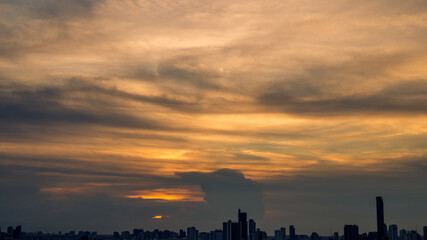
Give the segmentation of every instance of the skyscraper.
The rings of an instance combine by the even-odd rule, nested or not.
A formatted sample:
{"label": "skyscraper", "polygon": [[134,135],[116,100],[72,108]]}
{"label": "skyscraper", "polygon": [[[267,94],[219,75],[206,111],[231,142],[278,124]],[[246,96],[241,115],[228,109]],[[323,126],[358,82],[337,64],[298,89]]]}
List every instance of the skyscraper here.
{"label": "skyscraper", "polygon": [[278,229],[280,230],[275,230],[275,240],[286,240],[286,229],[282,227],[283,228]]}
{"label": "skyscraper", "polygon": [[256,222],[252,219],[250,219],[249,222],[249,240],[256,240]]}
{"label": "skyscraper", "polygon": [[384,234],[386,230],[384,226],[384,216],[383,201],[382,197],[378,196],[377,198],[376,196],[376,202],[377,220],[377,240],[385,240],[385,234]]}
{"label": "skyscraper", "polygon": [[394,225],[389,225],[389,229],[388,234],[389,240],[398,240],[398,230],[397,225],[393,224]]}
{"label": "skyscraper", "polygon": [[289,228],[290,240],[296,240],[295,234],[295,230],[294,225],[290,225]]}
{"label": "skyscraper", "polygon": [[187,228],[187,240],[198,240],[198,231],[194,226],[192,227]]}
{"label": "skyscraper", "polygon": [[424,226],[423,229],[423,236],[424,240],[427,240],[427,226]]}
{"label": "skyscraper", "polygon": [[400,238],[399,240],[407,240],[407,235],[406,237],[407,233],[405,229],[402,229],[399,231],[400,235],[399,234]]}
{"label": "skyscraper", "polygon": [[238,215],[239,233],[239,238],[242,240],[248,240],[248,230],[247,213],[245,212],[241,212],[240,208],[238,211]]}
{"label": "skyscraper", "polygon": [[357,225],[345,225],[344,228],[344,240],[358,240],[359,238],[359,230]]}
{"label": "skyscraper", "polygon": [[230,219],[228,222],[224,222],[223,225],[223,240],[238,240],[240,239],[239,232],[239,223],[233,222]]}

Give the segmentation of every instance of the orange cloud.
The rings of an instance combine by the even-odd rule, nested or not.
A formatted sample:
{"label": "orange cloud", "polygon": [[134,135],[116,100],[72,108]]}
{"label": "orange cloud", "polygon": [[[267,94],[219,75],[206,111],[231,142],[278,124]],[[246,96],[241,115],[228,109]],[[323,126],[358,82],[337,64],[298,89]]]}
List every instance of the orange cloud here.
{"label": "orange cloud", "polygon": [[158,189],[148,190],[136,191],[135,194],[123,196],[129,198],[144,199],[148,200],[169,201],[183,201],[200,202],[204,201],[202,192],[195,191],[194,189],[184,189],[173,188],[169,189]]}

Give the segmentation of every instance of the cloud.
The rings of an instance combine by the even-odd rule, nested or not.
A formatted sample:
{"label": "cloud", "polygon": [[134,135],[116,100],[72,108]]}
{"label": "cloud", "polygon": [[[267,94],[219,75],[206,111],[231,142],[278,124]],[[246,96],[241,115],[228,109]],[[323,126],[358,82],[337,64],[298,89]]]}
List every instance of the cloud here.
{"label": "cloud", "polygon": [[4,4],[11,5],[19,9],[25,9],[32,17],[37,18],[43,19],[56,18],[73,17],[78,16],[84,16],[88,14],[92,11],[96,4],[103,2],[103,0],[79,0],[75,1],[57,0],[59,1],[51,0],[43,0],[29,1],[25,0],[11,1],[7,0],[2,2],[3,6]]}
{"label": "cloud", "polygon": [[[292,89],[275,90],[271,92],[265,93],[258,97],[258,101],[262,104],[278,111],[290,114],[322,116],[362,114],[380,114],[395,113],[402,114],[406,113],[423,114],[427,111],[427,92],[424,90],[427,89],[427,81],[422,80],[420,81],[410,81],[396,84],[386,87],[379,91],[369,94],[356,94],[344,96],[318,96],[315,91],[313,95],[302,95],[298,94],[298,90]],[[310,86],[308,86],[306,91],[310,91]]]}
{"label": "cloud", "polygon": [[174,102],[161,97],[147,97],[128,94],[113,89],[107,90],[83,80],[70,80],[64,85],[56,87],[55,86],[41,87],[4,87],[0,95],[1,102],[0,109],[0,120],[6,125],[24,124],[39,125],[74,124],[84,124],[103,125],[130,128],[153,129],[160,129],[167,126],[160,126],[158,122],[152,121],[141,115],[137,116],[131,112],[120,110],[120,103],[113,101],[116,99],[129,98],[147,102],[153,102],[167,105],[174,104]]}
{"label": "cloud", "polygon": [[249,212],[249,217],[261,219],[264,215],[263,194],[257,183],[252,180],[245,177],[241,172],[230,169],[221,169],[209,173],[193,172],[176,173],[185,182],[193,184],[200,184],[202,190],[205,194],[204,198],[208,205],[208,214],[215,219],[223,219],[225,222],[224,216],[235,219],[235,215],[238,209]]}

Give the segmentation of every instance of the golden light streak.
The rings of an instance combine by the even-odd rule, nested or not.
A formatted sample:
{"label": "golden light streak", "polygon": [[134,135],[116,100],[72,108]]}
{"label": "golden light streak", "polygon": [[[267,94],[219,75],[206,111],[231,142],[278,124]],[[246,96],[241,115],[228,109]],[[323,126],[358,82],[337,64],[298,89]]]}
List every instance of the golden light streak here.
{"label": "golden light streak", "polygon": [[159,189],[145,190],[133,192],[136,194],[122,196],[127,198],[142,199],[150,200],[169,201],[181,201],[198,202],[202,202],[204,201],[203,197],[203,193],[199,192],[194,189],[182,189],[173,188],[169,189]]}

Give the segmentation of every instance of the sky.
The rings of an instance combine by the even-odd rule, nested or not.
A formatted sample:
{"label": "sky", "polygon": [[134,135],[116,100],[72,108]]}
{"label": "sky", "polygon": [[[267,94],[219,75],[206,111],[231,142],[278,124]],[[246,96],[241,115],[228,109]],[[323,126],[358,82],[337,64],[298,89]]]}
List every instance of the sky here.
{"label": "sky", "polygon": [[181,0],[144,1],[80,0],[2,0],[0,7],[0,228],[21,224],[24,231],[57,231],[84,230],[108,233],[136,228],[177,230],[193,226],[203,231],[221,228],[224,221],[237,219],[237,209],[241,209],[257,222],[257,226],[272,234],[274,229],[295,225],[297,234],[343,232],[343,224],[358,224],[361,232],[376,231],[375,196],[382,196],[385,204],[385,222],[402,228],[419,230],[427,224],[427,111],[427,2],[423,0],[361,0],[357,1],[337,0],[322,1],[302,0],[229,1]]}

